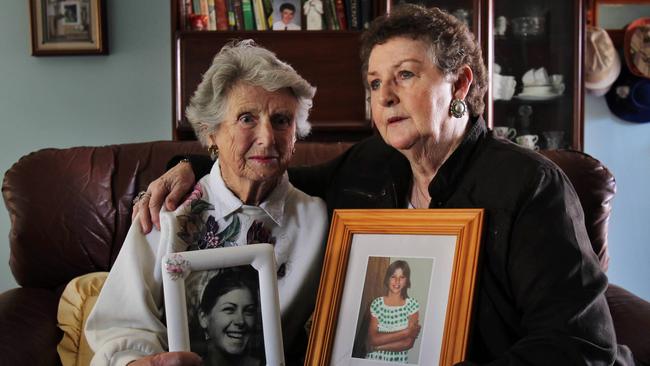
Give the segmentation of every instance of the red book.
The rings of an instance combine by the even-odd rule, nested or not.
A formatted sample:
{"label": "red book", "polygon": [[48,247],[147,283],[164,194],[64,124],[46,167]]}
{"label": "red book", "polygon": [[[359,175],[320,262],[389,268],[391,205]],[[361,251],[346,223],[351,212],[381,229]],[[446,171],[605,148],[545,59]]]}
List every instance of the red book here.
{"label": "red book", "polygon": [[335,8],[340,30],[346,30],[347,28],[346,15],[344,3],[344,0],[335,0]]}
{"label": "red book", "polygon": [[228,20],[228,11],[226,3],[226,0],[215,0],[216,24],[216,30],[228,30],[229,23]]}

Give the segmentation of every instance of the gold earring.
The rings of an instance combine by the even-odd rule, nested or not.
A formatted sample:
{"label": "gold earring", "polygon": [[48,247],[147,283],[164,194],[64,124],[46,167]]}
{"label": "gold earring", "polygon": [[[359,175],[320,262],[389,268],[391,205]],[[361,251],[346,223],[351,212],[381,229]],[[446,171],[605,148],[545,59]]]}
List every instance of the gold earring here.
{"label": "gold earring", "polygon": [[465,102],[463,100],[456,98],[454,98],[451,103],[450,105],[449,114],[455,118],[459,118],[463,117],[467,110],[467,106]]}
{"label": "gold earring", "polygon": [[208,148],[208,153],[209,151],[210,156],[213,161],[217,159],[219,155],[219,151],[218,147],[214,144]]}

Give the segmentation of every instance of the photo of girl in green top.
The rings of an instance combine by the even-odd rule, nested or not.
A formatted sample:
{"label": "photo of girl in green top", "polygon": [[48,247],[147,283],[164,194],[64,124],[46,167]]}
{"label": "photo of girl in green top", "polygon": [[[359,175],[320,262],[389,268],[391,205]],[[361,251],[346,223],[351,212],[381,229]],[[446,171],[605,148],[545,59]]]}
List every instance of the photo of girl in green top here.
{"label": "photo of girl in green top", "polygon": [[408,263],[403,260],[396,260],[387,268],[383,283],[386,295],[375,298],[370,305],[370,318],[368,330],[368,340],[369,351],[366,355],[366,359],[386,361],[400,363],[408,363],[408,350],[412,348],[421,328],[419,324],[419,312],[420,306],[417,300],[408,296],[407,290],[411,287],[411,271]]}

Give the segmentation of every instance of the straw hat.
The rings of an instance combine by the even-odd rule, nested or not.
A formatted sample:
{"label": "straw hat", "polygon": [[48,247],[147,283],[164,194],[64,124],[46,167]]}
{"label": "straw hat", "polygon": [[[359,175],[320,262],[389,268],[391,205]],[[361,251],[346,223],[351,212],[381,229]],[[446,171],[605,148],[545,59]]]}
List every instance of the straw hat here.
{"label": "straw hat", "polygon": [[629,24],[626,28],[624,39],[624,48],[625,60],[630,72],[637,76],[650,78],[650,17],[644,17],[636,20]]}
{"label": "straw hat", "polygon": [[609,89],[619,75],[621,70],[621,63],[620,58],[607,31],[601,28],[589,26],[587,27],[585,47],[585,86],[590,93],[599,96],[604,95]]}

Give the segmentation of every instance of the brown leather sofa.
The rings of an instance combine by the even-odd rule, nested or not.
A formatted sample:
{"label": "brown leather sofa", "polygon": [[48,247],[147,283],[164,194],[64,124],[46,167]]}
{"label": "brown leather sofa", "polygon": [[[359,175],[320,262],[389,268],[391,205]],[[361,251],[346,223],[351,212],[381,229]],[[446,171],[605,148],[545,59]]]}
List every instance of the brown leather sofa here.
{"label": "brown leather sofa", "polygon": [[[86,273],[109,270],[119,251],[130,224],[131,202],[135,194],[164,172],[166,163],[175,155],[205,153],[197,142],[150,142],[99,147],[79,147],[63,149],[44,149],[23,157],[6,172],[2,187],[3,197],[11,218],[10,247],[10,266],[19,287],[0,294],[0,365],[57,365],[61,362],[55,349],[63,333],[57,328],[57,309],[60,295],[69,280]],[[604,270],[608,266],[607,235],[608,219],[615,190],[615,179],[602,164],[587,155],[572,151],[545,151],[545,155],[556,162],[567,174],[576,188],[585,211],[588,232]],[[607,295],[619,342],[629,345],[638,361],[650,364],[650,304],[619,287],[610,284]],[[312,164],[328,160],[344,151],[350,145],[339,143],[304,143],[298,145],[292,165]]]}

